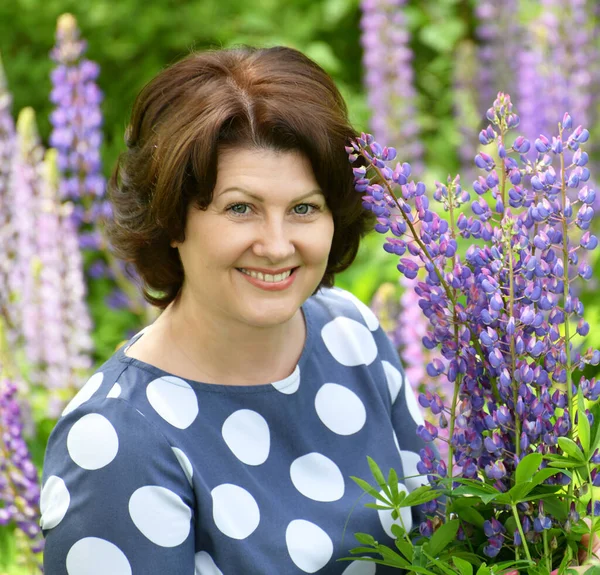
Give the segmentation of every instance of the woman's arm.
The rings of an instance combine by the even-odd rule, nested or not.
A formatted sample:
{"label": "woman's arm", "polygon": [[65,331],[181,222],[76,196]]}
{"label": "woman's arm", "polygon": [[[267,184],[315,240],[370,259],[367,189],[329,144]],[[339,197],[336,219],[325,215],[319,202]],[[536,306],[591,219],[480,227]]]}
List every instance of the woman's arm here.
{"label": "woman's arm", "polygon": [[118,398],[92,400],[60,419],[51,435],[45,457],[41,503],[42,517],[41,524],[46,540],[44,567],[46,575],[63,575],[94,574],[129,575],[140,572],[149,575],[194,575],[194,500],[192,487],[180,463],[182,455],[174,450],[156,427],[126,401]]}

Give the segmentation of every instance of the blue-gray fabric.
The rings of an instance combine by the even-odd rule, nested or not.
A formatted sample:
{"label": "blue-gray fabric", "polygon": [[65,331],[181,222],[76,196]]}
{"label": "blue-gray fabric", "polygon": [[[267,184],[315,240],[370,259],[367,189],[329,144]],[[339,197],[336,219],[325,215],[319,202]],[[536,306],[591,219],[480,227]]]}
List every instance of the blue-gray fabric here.
{"label": "blue-gray fabric", "polygon": [[[46,540],[45,575],[155,575],[269,575],[315,573],[326,575],[397,574],[401,571],[370,563],[337,561],[358,545],[353,533],[364,532],[393,547],[389,513],[363,507],[372,500],[351,480],[351,475],[373,482],[366,457],[371,456],[386,474],[392,466],[397,472],[409,492],[426,480],[415,476],[421,442],[415,428],[423,420],[396,351],[370,310],[347,291],[323,288],[302,306],[307,328],[307,341],[295,372],[283,381],[261,385],[217,385],[184,380],[126,355],[124,345],[92,377],[59,420],[49,439],[43,472],[42,525]],[[421,519],[413,509],[412,526]]]}

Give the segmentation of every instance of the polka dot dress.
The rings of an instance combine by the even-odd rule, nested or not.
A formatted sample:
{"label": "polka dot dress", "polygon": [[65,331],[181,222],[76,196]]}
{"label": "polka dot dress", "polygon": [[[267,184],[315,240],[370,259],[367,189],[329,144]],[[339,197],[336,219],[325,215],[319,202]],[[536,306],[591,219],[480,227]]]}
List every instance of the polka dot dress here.
{"label": "polka dot dress", "polygon": [[[227,386],[185,380],[117,351],[87,383],[65,409],[50,438],[45,459],[41,500],[41,526],[46,537],[45,570],[49,575],[256,575],[317,573],[327,575],[396,575],[400,571],[361,561],[341,562],[357,544],[354,532],[370,532],[380,542],[392,545],[392,518],[389,512],[366,508],[357,501],[362,492],[349,477],[371,478],[366,457],[371,456],[385,473],[393,466],[401,479],[400,489],[409,492],[427,481],[416,469],[422,444],[414,432],[423,419],[394,349],[370,309],[348,292],[335,288],[321,290],[303,305],[308,339],[295,371],[284,380],[263,385]],[[420,520],[416,509],[406,508],[397,522],[410,527]]]}

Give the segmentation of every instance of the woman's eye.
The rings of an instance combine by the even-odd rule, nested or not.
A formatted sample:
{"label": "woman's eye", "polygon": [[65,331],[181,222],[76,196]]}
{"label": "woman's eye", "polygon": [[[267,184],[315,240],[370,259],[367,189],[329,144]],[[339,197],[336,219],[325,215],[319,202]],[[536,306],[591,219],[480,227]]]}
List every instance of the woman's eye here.
{"label": "woman's eye", "polygon": [[306,204],[300,204],[294,207],[296,214],[301,215],[307,215],[318,209],[318,206],[316,206],[312,204],[308,204],[304,203]]}
{"label": "woman's eye", "polygon": [[238,215],[246,215],[246,209],[248,208],[248,204],[236,204],[229,206],[229,210]]}

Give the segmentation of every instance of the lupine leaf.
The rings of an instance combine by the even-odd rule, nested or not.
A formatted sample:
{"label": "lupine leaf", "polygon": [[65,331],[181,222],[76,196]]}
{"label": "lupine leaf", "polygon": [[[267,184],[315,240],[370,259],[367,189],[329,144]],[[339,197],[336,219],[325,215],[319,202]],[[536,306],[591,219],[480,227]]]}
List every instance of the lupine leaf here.
{"label": "lupine leaf", "polygon": [[[406,541],[403,537],[397,537],[395,544],[399,551],[410,561],[412,561],[413,555],[413,546]],[[393,529],[394,525],[393,524],[392,529],[394,533]]]}
{"label": "lupine leaf", "polygon": [[389,500],[387,500],[376,490],[366,481],[356,477],[352,476],[351,475],[351,479],[361,487],[364,491],[372,496],[378,500],[389,505]]}
{"label": "lupine leaf", "polygon": [[399,494],[398,483],[398,477],[396,471],[392,468],[389,470],[387,484],[389,485],[391,492],[392,497],[392,501],[396,500]]}
{"label": "lupine leaf", "polygon": [[483,563],[479,568],[476,574],[477,575],[491,575],[490,569],[487,567],[486,563]]}
{"label": "lupine leaf", "polygon": [[360,533],[355,533],[355,537],[359,542],[360,543],[364,545],[369,545],[373,546],[378,544],[378,543],[374,538],[374,537],[369,534],[358,532]]}
{"label": "lupine leaf", "polygon": [[478,497],[486,504],[495,499],[501,494],[497,491],[495,489],[493,493],[488,490],[464,485],[456,489],[452,492],[457,495],[469,495]]}
{"label": "lupine leaf", "polygon": [[531,480],[534,474],[538,469],[543,459],[543,455],[539,453],[532,453],[525,456],[519,463],[516,469],[516,474],[515,479],[517,484],[524,483]]}
{"label": "lupine leaf", "polygon": [[582,390],[580,387],[577,394],[578,410],[578,434],[586,460],[590,455],[590,426],[585,411],[585,403]]}
{"label": "lupine leaf", "polygon": [[400,506],[403,507],[419,505],[430,501],[439,497],[440,496],[439,492],[432,490],[431,486],[426,485],[418,488],[409,493],[402,501]]}
{"label": "lupine leaf", "polygon": [[367,457],[369,466],[372,474],[375,480],[379,486],[385,489],[387,487],[387,483],[383,474],[380,469],[376,463],[371,457]]}
{"label": "lupine leaf", "polygon": [[424,555],[429,559],[429,561],[435,565],[445,573],[448,575],[456,575],[456,572],[449,567],[445,565],[442,561],[431,556],[425,551],[423,551]]}
{"label": "lupine leaf", "polygon": [[453,557],[453,561],[455,566],[460,570],[461,575],[473,575],[473,569],[472,565],[463,559],[457,557]]}
{"label": "lupine leaf", "polygon": [[443,524],[435,531],[429,541],[427,548],[430,554],[437,557],[445,548],[448,544],[456,538],[459,525],[459,519],[454,519]]}
{"label": "lupine leaf", "polygon": [[574,441],[566,437],[558,437],[558,443],[562,450],[569,456],[581,463],[585,462],[584,456],[580,449]]}

